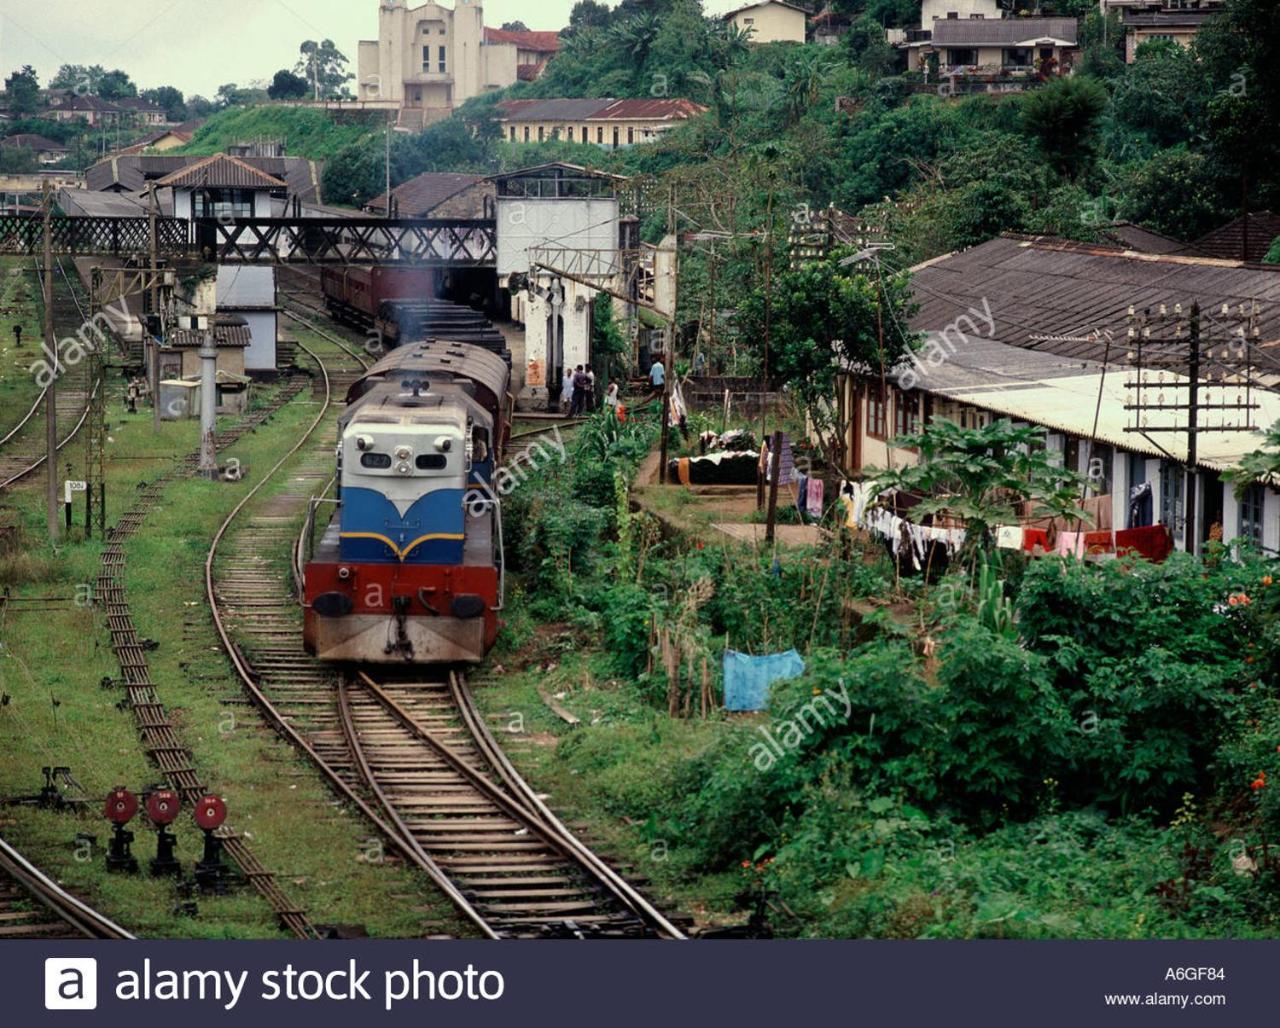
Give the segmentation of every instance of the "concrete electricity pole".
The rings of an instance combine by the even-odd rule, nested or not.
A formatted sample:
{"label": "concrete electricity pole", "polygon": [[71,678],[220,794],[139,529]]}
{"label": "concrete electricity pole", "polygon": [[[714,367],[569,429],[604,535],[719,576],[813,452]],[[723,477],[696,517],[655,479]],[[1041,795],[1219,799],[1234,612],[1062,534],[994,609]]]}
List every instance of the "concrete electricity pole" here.
{"label": "concrete electricity pole", "polygon": [[216,417],[216,369],[217,351],[213,326],[203,332],[199,353],[202,368],[200,421],[201,431],[200,459],[198,473],[202,478],[217,479],[218,471],[215,437]]}
{"label": "concrete electricity pole", "polygon": [[46,459],[48,531],[51,544],[56,546],[60,540],[57,456],[58,442],[57,409],[57,379],[61,371],[52,310],[53,293],[52,272],[52,218],[53,196],[51,184],[47,182],[44,187],[43,230],[43,298],[44,316],[43,323],[46,361],[51,362],[51,375],[45,397],[46,409]]}

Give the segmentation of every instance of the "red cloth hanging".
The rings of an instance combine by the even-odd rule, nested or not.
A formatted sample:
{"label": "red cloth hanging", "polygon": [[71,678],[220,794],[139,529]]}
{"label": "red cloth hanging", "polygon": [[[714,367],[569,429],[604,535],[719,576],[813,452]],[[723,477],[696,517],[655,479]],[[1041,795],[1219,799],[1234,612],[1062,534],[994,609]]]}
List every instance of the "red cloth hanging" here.
{"label": "red cloth hanging", "polygon": [[1085,533],[1084,540],[1084,550],[1086,554],[1095,553],[1111,553],[1115,548],[1112,531],[1106,531],[1096,531]]}
{"label": "red cloth hanging", "polygon": [[1033,552],[1035,547],[1039,545],[1043,551],[1048,551],[1049,547],[1049,536],[1047,530],[1034,528],[1025,528],[1024,535],[1023,549],[1028,552]]}
{"label": "red cloth hanging", "polygon": [[1163,562],[1174,549],[1172,537],[1168,527],[1163,524],[1145,527],[1122,530],[1115,532],[1115,541],[1117,552],[1122,555],[1126,553],[1135,553],[1153,562]]}

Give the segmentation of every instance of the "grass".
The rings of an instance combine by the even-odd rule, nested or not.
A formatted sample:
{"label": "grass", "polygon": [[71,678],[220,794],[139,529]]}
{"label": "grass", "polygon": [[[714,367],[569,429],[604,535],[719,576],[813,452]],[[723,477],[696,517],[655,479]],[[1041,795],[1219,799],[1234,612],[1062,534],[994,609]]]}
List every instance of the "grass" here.
{"label": "grass", "polygon": [[367,141],[380,134],[383,126],[380,115],[345,115],[340,123],[323,110],[279,105],[263,105],[250,107],[238,107],[214,114],[186,146],[168,152],[177,155],[187,154],[205,156],[225,151],[228,145],[247,140],[264,138],[284,141],[288,156],[309,158],[315,160],[330,160],[345,147]]}
{"label": "grass", "polygon": [[[244,832],[259,859],[278,875],[284,891],[322,923],[360,925],[376,937],[408,937],[464,930],[427,880],[384,854],[370,827],[337,801],[310,764],[268,730],[254,709],[245,703],[225,657],[216,645],[204,597],[203,566],[208,541],[229,510],[295,440],[318,410],[307,389],[229,452],[249,470],[246,481],[233,485],[179,479],[127,546],[126,586],[140,635],[160,642],[148,659],[162,701],[204,781],[227,799],[232,825]],[[94,800],[94,809],[81,814],[14,808],[8,836],[44,868],[86,895],[126,926],[145,936],[263,938],[281,934],[271,910],[252,890],[201,900],[195,920],[176,913],[173,883],[106,875],[100,847],[87,859],[72,846],[76,833],[88,832],[104,845],[108,832],[95,807],[107,790],[120,783],[135,789],[161,779],[142,753],[131,715],[116,708],[120,690],[100,688],[101,679],[119,674],[99,615],[63,602],[59,610],[18,615],[11,608],[1,626],[0,686],[11,699],[0,711],[0,794],[32,793],[39,787],[41,765],[68,764]],[[44,545],[40,477],[10,495],[24,542],[0,561],[0,581],[20,596],[75,596],[76,586],[96,580],[101,542],[83,540],[81,528],[55,552]],[[196,422],[152,424],[151,414],[121,415],[120,382],[115,381],[109,411],[108,524],[131,504],[138,483],[152,479],[197,445]],[[185,817],[180,820],[179,856],[187,864],[198,857],[199,834]],[[76,475],[84,456],[75,443],[63,457]],[[140,857],[154,849],[135,822]],[[329,345],[299,329],[304,342],[323,348]]]}
{"label": "grass", "polygon": [[[42,314],[39,285],[30,261],[9,257],[0,259],[0,437],[10,431],[28,411],[40,392],[29,366],[40,357]],[[16,349],[13,332],[15,325],[22,327],[23,347]]]}

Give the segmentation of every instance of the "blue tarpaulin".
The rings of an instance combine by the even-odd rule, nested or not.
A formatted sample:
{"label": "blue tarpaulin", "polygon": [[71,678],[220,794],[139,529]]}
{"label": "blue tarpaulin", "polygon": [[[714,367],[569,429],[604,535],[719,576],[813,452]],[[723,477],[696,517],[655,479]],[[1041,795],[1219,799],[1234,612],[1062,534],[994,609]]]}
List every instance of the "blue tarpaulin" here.
{"label": "blue tarpaulin", "polygon": [[756,657],[726,649],[723,662],[725,709],[731,711],[757,711],[767,708],[770,686],[778,680],[796,677],[804,672],[806,663],[794,649],[783,653]]}

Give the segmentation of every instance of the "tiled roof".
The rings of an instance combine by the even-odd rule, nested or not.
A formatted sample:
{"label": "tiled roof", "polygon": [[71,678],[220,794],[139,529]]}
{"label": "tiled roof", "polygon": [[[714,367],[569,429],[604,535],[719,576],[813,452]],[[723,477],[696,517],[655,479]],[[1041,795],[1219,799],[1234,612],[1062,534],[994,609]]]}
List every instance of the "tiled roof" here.
{"label": "tiled roof", "polygon": [[[396,199],[400,214],[405,217],[418,217],[429,212],[451,197],[483,180],[481,176],[467,174],[427,172],[419,175],[393,188],[392,193]],[[387,205],[385,192],[365,205],[371,209],[384,212]]]}
{"label": "tiled roof", "polygon": [[781,0],[756,0],[756,2],[746,4],[727,12],[721,16],[722,20],[727,20],[738,14],[755,8],[773,5],[801,12],[807,16],[811,13],[806,8]]}
{"label": "tiled roof", "polygon": [[630,99],[616,100],[595,116],[595,120],[683,120],[706,112],[709,108],[684,98],[662,98],[660,99]]}
{"label": "tiled roof", "polygon": [[[123,154],[107,158],[91,166],[84,175],[87,190],[142,193],[149,183],[163,178],[208,159],[189,155],[169,155]],[[235,160],[266,175],[286,182],[289,195],[298,197],[303,203],[317,203],[321,200],[319,187],[323,163],[296,157],[271,158],[261,157],[246,157]]]}
{"label": "tiled roof", "polygon": [[516,45],[518,49],[547,53],[556,53],[560,48],[559,33],[554,31],[509,31],[485,27],[485,43],[490,45],[511,44]]}
{"label": "tiled roof", "polygon": [[1253,262],[1260,262],[1266,255],[1272,242],[1280,235],[1280,216],[1268,211],[1248,213],[1248,253],[1244,254],[1244,216],[1240,217],[1198,239],[1194,245],[1211,256],[1235,260],[1246,259]]}
{"label": "tiled roof", "polygon": [[1049,38],[1063,40],[1074,46],[1078,37],[1078,21],[1073,18],[1014,18],[952,19],[935,19],[932,23],[932,42],[934,46],[964,47],[971,46],[1013,46],[1027,41]]}
{"label": "tiled roof", "polygon": [[160,186],[218,188],[283,188],[287,183],[248,164],[241,159],[224,154],[215,154],[165,176],[156,183]]}
{"label": "tiled roof", "polygon": [[521,101],[507,101],[498,105],[501,116],[523,121],[579,121],[588,119],[612,103],[612,98],[604,99],[567,99],[561,98],[529,102]]}
{"label": "tiled roof", "polygon": [[30,149],[36,151],[70,152],[70,148],[64,144],[38,134],[26,133],[20,133],[0,140],[0,146]]}
{"label": "tiled roof", "polygon": [[1219,12],[1215,9],[1207,8],[1185,8],[1183,9],[1147,10],[1138,11],[1128,10],[1123,11],[1123,23],[1126,28],[1133,27],[1153,28],[1166,27],[1198,27],[1208,18]]}

